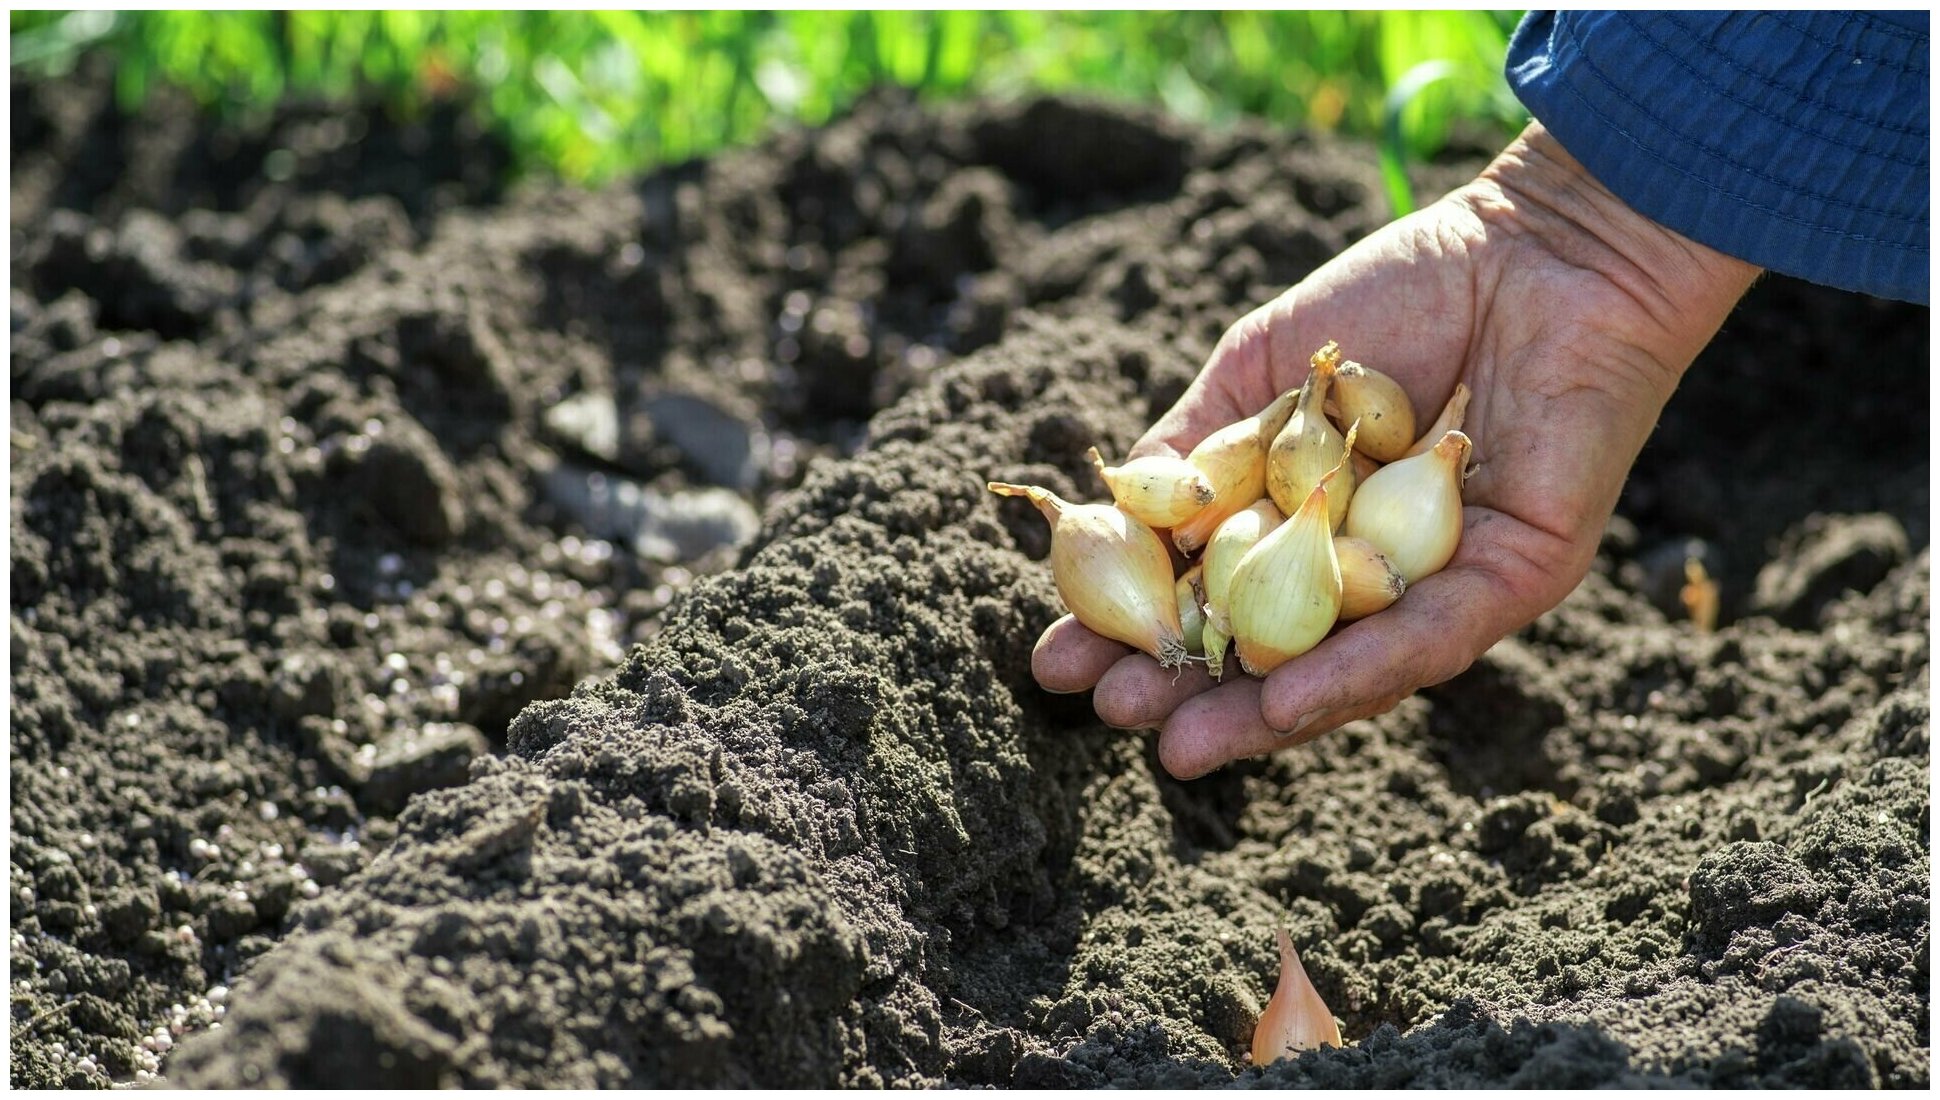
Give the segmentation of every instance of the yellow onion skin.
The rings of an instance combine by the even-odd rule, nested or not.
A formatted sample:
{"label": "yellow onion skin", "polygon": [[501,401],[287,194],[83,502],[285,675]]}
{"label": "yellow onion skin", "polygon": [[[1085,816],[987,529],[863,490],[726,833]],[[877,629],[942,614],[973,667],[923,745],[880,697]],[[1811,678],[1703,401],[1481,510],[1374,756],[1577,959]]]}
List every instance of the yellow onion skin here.
{"label": "yellow onion skin", "polygon": [[1416,422],[1412,405],[1404,389],[1390,376],[1357,362],[1348,361],[1338,368],[1333,383],[1341,424],[1359,424],[1359,436],[1356,449],[1384,463],[1402,458],[1415,441]]}
{"label": "yellow onion skin", "polygon": [[1293,947],[1290,936],[1283,927],[1277,935],[1281,964],[1281,973],[1276,989],[1255,1028],[1251,1044],[1252,1062],[1258,1066],[1266,1066],[1288,1055],[1325,1046],[1342,1047],[1342,1037],[1332,1015],[1307,975]]}
{"label": "yellow onion skin", "polygon": [[[1314,355],[1312,371],[1303,387],[1297,407],[1268,452],[1266,483],[1268,493],[1284,514],[1292,515],[1320,480],[1338,465],[1348,450],[1342,434],[1328,419],[1324,411],[1328,392],[1338,365],[1338,348],[1331,342]],[[1330,521],[1336,531],[1344,519],[1354,488],[1354,476],[1351,465],[1343,474],[1330,498]]]}
{"label": "yellow onion skin", "polygon": [[1463,520],[1461,490],[1463,472],[1472,446],[1468,436],[1452,429],[1426,453],[1383,466],[1358,490],[1342,533],[1372,543],[1386,556],[1410,586],[1443,568],[1455,553],[1460,541]]}
{"label": "yellow onion skin", "polygon": [[1282,664],[1316,646],[1337,622],[1342,594],[1342,582],[1328,513],[1327,484],[1332,475],[1316,486],[1297,512],[1257,543],[1234,570],[1226,610],[1242,668],[1251,675],[1265,677]]}
{"label": "yellow onion skin", "polygon": [[1356,484],[1363,482],[1384,464],[1359,450],[1355,450],[1352,454],[1352,463]]}
{"label": "yellow onion skin", "polygon": [[1178,606],[1184,641],[1189,653],[1203,655],[1203,630],[1206,621],[1203,609],[1203,594],[1201,584],[1203,563],[1196,564],[1175,582],[1175,596]]}
{"label": "yellow onion skin", "polygon": [[1450,431],[1463,429],[1465,422],[1466,414],[1471,398],[1471,390],[1465,383],[1457,382],[1451,395],[1437,419],[1417,440],[1402,457],[1411,457],[1426,453]]}
{"label": "yellow onion skin", "polygon": [[1202,630],[1202,644],[1209,674],[1216,680],[1223,680],[1225,654],[1228,650],[1230,639],[1208,616]]}
{"label": "yellow onion skin", "polygon": [[1083,625],[1100,635],[1127,644],[1156,658],[1163,667],[1179,667],[1188,655],[1176,597],[1171,558],[1163,541],[1151,529],[1111,504],[1073,505],[1041,487],[989,482],[986,488],[1001,495],[1026,497],[1044,514],[1052,529],[1050,560],[1054,580],[1065,606]]}
{"label": "yellow onion skin", "polygon": [[1199,552],[1220,524],[1265,495],[1266,453],[1294,410],[1300,390],[1288,390],[1257,415],[1217,430],[1197,445],[1186,459],[1206,476],[1215,488],[1215,500],[1189,519],[1172,527],[1172,539],[1180,551],[1189,556]]}
{"label": "yellow onion skin", "polygon": [[1217,493],[1212,482],[1187,460],[1169,456],[1146,456],[1116,467],[1107,466],[1097,448],[1092,447],[1089,456],[1112,495],[1117,506],[1138,521],[1151,527],[1165,529],[1187,520],[1215,500]]}
{"label": "yellow onion skin", "polygon": [[1239,563],[1260,540],[1284,522],[1284,517],[1271,499],[1260,499],[1222,524],[1209,541],[1200,562],[1208,621],[1215,624],[1223,635],[1230,637],[1231,629],[1227,608],[1233,574]]}
{"label": "yellow onion skin", "polygon": [[1342,535],[1335,537],[1334,544],[1342,575],[1343,591],[1339,620],[1343,622],[1354,621],[1386,609],[1404,594],[1407,585],[1401,574],[1379,549],[1365,540]]}

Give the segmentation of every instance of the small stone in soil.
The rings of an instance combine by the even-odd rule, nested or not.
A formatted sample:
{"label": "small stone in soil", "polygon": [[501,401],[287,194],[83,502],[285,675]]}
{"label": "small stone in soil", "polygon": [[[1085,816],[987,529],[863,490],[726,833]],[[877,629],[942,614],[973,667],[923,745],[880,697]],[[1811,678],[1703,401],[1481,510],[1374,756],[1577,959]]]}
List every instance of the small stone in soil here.
{"label": "small stone in soil", "polygon": [[760,521],[752,506],[735,493],[720,488],[663,493],[627,479],[561,463],[548,472],[542,482],[550,500],[573,521],[599,537],[626,543],[641,557],[668,563],[693,561],[718,548],[735,545],[754,535]]}
{"label": "small stone in soil", "polygon": [[545,427],[560,443],[606,463],[618,463],[621,457],[619,412],[612,396],[603,393],[584,392],[567,397],[545,413]]}
{"label": "small stone in soil", "polygon": [[769,448],[768,436],[760,427],[733,415],[702,398],[684,394],[668,393],[649,396],[640,403],[639,410],[649,419],[655,438],[670,444],[680,452],[685,462],[701,477],[712,484],[745,491],[755,487],[766,464]]}

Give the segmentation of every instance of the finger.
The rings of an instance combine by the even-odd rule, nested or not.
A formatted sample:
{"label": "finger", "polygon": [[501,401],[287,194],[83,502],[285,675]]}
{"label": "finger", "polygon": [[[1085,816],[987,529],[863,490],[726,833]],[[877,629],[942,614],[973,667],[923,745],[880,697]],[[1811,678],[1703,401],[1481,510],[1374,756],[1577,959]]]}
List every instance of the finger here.
{"label": "finger", "polygon": [[1495,573],[1478,565],[1452,565],[1412,586],[1399,601],[1381,613],[1357,621],[1308,652],[1285,663],[1266,679],[1261,700],[1263,720],[1274,729],[1301,734],[1334,713],[1363,713],[1380,701],[1404,697],[1421,688],[1454,678],[1498,640],[1541,611],[1538,607],[1518,622],[1520,604]]}
{"label": "finger", "polygon": [[1249,676],[1227,681],[1180,704],[1163,726],[1157,747],[1161,765],[1174,777],[1183,780],[1196,779],[1236,759],[1263,754],[1288,744],[1262,717],[1260,698],[1262,682]]}
{"label": "finger", "polygon": [[1171,775],[1182,780],[1197,779],[1231,762],[1302,744],[1350,722],[1381,714],[1397,705],[1406,696],[1396,695],[1359,708],[1323,713],[1298,734],[1289,735],[1273,728],[1262,718],[1260,701],[1263,685],[1258,679],[1246,677],[1221,685],[1181,703],[1163,726],[1158,749],[1161,763]]}
{"label": "finger", "polygon": [[1177,707],[1193,697],[1217,686],[1202,664],[1190,663],[1179,668],[1165,669],[1145,654],[1134,654],[1115,663],[1097,683],[1093,705],[1102,721],[1119,729],[1159,729]]}
{"label": "finger", "polygon": [[1298,729],[1289,731],[1277,731],[1280,747],[1304,744],[1352,722],[1377,716],[1393,709],[1413,692],[1395,694],[1348,708],[1324,711],[1310,716],[1311,720],[1304,720]]}
{"label": "finger", "polygon": [[1068,613],[1052,623],[1040,637],[1032,653],[1032,674],[1042,688],[1053,693],[1068,694],[1091,690],[1114,664],[1133,652],[1130,647],[1103,637],[1086,628]]}

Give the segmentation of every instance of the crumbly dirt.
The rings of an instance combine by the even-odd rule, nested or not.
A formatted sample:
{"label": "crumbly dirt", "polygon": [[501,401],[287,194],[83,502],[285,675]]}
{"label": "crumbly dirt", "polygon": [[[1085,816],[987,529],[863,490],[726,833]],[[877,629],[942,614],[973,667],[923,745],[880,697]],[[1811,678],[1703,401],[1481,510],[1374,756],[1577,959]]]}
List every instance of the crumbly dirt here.
{"label": "crumbly dirt", "polygon": [[[595,192],[498,184],[503,154],[449,109],[418,119],[296,108],[239,133],[164,102],[120,121],[100,84],[13,85],[10,868],[11,1083],[76,1087],[162,1078],[181,1086],[1927,1086],[1930,901],[1928,311],[1773,279],[1755,289],[1693,369],[1639,461],[1590,577],[1559,609],[1384,717],[1187,784],[1165,776],[1149,736],[1116,732],[1029,679],[1030,645],[1059,610],[1036,512],[982,491],[990,477],[1097,497],[1086,447],[1120,453],[1177,398],[1225,325],[1386,219],[1371,150],[1259,127],[1198,131],[1139,112],[1062,100],[927,109],[877,96],[839,122]],[[1285,924],[1350,1045],[1255,1069],[1244,1052],[1276,973],[1275,925]],[[1699,635],[1676,603],[1688,555],[1722,583],[1721,629]]]}

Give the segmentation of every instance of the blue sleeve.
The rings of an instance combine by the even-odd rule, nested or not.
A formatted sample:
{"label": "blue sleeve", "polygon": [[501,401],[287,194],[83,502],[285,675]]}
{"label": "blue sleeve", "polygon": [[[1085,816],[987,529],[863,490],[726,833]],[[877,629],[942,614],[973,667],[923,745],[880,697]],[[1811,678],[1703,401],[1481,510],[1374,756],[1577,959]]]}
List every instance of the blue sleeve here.
{"label": "blue sleeve", "polygon": [[1770,270],[1849,290],[1926,304],[1930,297],[1929,58],[1927,12],[1530,12],[1519,25],[1508,54],[1507,78],[1524,105],[1597,179],[1637,211],[1698,242]]}

